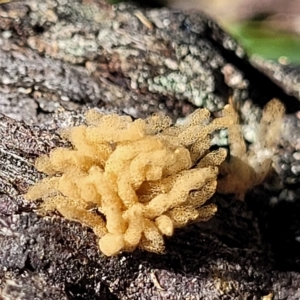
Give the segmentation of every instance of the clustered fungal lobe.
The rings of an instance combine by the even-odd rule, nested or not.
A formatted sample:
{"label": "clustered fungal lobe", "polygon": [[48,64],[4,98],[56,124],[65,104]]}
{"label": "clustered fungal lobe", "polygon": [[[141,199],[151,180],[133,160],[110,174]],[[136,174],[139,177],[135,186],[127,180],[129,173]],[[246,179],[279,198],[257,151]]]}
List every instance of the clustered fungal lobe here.
{"label": "clustered fungal lobe", "polygon": [[[235,194],[235,199],[243,200],[247,191],[256,186],[264,182],[273,169],[273,161],[277,150],[276,147],[280,138],[281,128],[285,111],[284,105],[277,99],[272,99],[263,107],[262,116],[258,128],[255,141],[248,147],[245,143],[236,112],[229,114],[234,124],[228,127],[228,135],[230,147],[230,154],[229,159],[223,162],[219,169],[221,176],[218,180],[218,185],[217,192],[225,194]],[[225,109],[224,114],[228,114]]]}
{"label": "clustered fungal lobe", "polygon": [[[264,108],[256,141],[247,150],[238,120],[238,115],[230,104],[223,108],[223,116],[212,120],[208,109],[199,109],[189,116],[184,124],[174,125],[170,118],[156,115],[143,119],[132,120],[130,116],[106,115],[90,109],[86,114],[86,124],[65,129],[60,133],[72,144],[72,148],[57,148],[52,150],[49,155],[43,155],[36,160],[36,168],[48,176],[29,188],[25,198],[29,200],[44,199],[39,209],[43,213],[56,210],[69,220],[74,220],[91,227],[99,239],[100,250],[109,257],[123,251],[131,251],[138,248],[157,253],[163,253],[165,249],[163,236],[172,236],[175,228],[186,226],[190,222],[209,220],[217,211],[216,204],[206,202],[216,192],[235,195],[240,200],[250,188],[264,181],[272,167],[272,161],[285,109],[279,100],[273,99]],[[230,147],[230,156],[225,160],[228,152],[224,149],[210,150],[212,133],[222,128],[228,128]]]}
{"label": "clustered fungal lobe", "polygon": [[36,160],[36,168],[49,176],[29,188],[25,197],[29,200],[43,199],[40,209],[43,213],[56,210],[68,219],[78,221],[92,228],[98,237],[100,250],[107,256],[115,255],[121,251],[133,251],[136,247],[161,254],[164,250],[164,236],[172,236],[175,228],[181,227],[193,221],[207,221],[214,215],[217,209],[214,204],[204,204],[216,192],[218,167],[224,160],[228,151],[224,149],[209,151],[211,141],[210,134],[219,129],[229,126],[233,122],[230,113],[231,108],[226,106],[227,115],[210,121],[210,112],[206,109],[199,109],[189,116],[183,125],[174,125],[169,117],[154,115],[144,120],[138,119],[133,121],[129,116],[105,115],[94,110],[87,111],[85,125],[64,129],[61,134],[72,144],[72,148],[57,148],[52,150],[49,155],[43,155]]}

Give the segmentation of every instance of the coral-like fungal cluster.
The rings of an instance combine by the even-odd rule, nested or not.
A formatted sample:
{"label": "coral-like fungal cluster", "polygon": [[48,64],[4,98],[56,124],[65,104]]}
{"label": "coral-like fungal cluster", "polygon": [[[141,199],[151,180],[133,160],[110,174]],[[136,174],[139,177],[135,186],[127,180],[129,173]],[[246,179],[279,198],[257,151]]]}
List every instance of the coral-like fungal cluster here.
{"label": "coral-like fungal cluster", "polygon": [[105,115],[90,109],[86,114],[86,125],[64,129],[62,134],[72,144],[73,148],[56,148],[47,155],[39,157],[36,162],[36,168],[49,176],[30,188],[25,197],[29,200],[44,199],[40,209],[44,212],[56,210],[68,219],[78,221],[92,228],[100,239],[99,243],[100,249],[107,256],[115,255],[121,251],[131,251],[138,247],[149,251],[161,253],[165,250],[163,236],[171,236],[175,228],[181,227],[192,221],[206,221],[214,215],[217,209],[214,204],[204,204],[216,192],[218,167],[224,160],[228,151],[224,149],[210,151],[211,134],[216,130],[230,126],[233,121],[231,106],[226,106],[224,116],[210,121],[210,112],[206,109],[198,109],[181,125],[173,125],[170,118],[155,115],[144,120],[140,119],[133,121],[129,116]]}
{"label": "coral-like fungal cluster", "polygon": [[[107,256],[115,255],[122,251],[133,251],[136,247],[158,253],[164,252],[164,236],[172,236],[175,228],[181,227],[193,221],[207,221],[214,215],[217,209],[214,204],[205,203],[215,192],[234,194],[238,199],[242,199],[247,191],[254,186],[263,182],[272,168],[272,161],[284,114],[284,106],[274,98],[264,108],[257,135],[257,139],[247,150],[238,120],[238,116],[230,105],[225,106],[222,117],[210,121],[210,112],[206,109],[198,109],[181,125],[173,125],[170,118],[155,115],[144,120],[140,119],[133,121],[129,116],[105,115],[90,109],[86,114],[86,124],[63,130],[62,135],[72,144],[73,148],[56,148],[47,155],[39,157],[36,162],[36,168],[49,176],[32,186],[26,195],[27,200],[43,199],[42,212],[58,210],[67,219],[78,221],[92,228],[100,239],[99,244],[100,250]],[[230,157],[225,160],[228,152],[224,149],[210,151],[211,133],[222,128],[228,128],[230,147]]]}
{"label": "coral-like fungal cluster", "polygon": [[[247,148],[241,131],[241,127],[238,121],[238,117],[236,113],[231,111],[228,117],[232,118],[234,125],[228,127],[228,134],[230,146],[230,156],[228,160],[224,161],[219,170],[221,175],[218,181],[218,185],[217,192],[225,194],[235,194],[236,199],[243,200],[246,192],[255,186],[264,182],[272,169],[273,161],[276,150],[277,143],[280,138],[281,127],[285,111],[284,105],[277,99],[273,99],[267,103],[262,112],[262,116],[258,128],[256,135],[256,141]],[[225,115],[227,114],[225,109]]]}

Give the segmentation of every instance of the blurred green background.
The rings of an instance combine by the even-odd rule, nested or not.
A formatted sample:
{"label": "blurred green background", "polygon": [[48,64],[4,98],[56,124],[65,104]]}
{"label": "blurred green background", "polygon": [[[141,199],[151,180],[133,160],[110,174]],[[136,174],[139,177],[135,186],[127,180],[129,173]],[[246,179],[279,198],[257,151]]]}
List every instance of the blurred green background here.
{"label": "blurred green background", "polygon": [[[140,4],[144,6],[167,6],[173,8],[178,8],[184,10],[201,10],[211,16],[226,30],[238,39],[250,55],[256,54],[266,59],[271,59],[283,64],[300,64],[300,0],[154,0],[135,0]],[[119,0],[107,0],[111,3],[122,2]]]}
{"label": "blurred green background", "polygon": [[270,59],[275,60],[283,64],[293,63],[294,64],[300,64],[300,36],[292,33],[282,32],[265,27],[258,21],[246,21],[241,23],[229,24],[227,26],[227,30],[240,41],[250,55],[256,54],[266,59]]}

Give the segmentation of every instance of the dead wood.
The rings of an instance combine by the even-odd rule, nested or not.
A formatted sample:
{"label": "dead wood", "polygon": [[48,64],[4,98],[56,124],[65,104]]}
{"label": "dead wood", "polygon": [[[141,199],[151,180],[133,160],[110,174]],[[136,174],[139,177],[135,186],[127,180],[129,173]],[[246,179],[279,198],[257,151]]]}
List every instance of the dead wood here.
{"label": "dead wood", "polygon": [[[299,274],[295,271],[299,271],[299,197],[296,192],[299,181],[299,115],[299,102],[286,94],[271,80],[251,66],[242,48],[210,19],[199,13],[188,14],[167,9],[146,10],[127,4],[112,7],[101,1],[28,0],[0,4],[0,208],[0,282],[2,299],[234,299],[258,299],[273,294],[275,299],[299,299]],[[139,251],[110,258],[100,255],[94,233],[76,223],[66,221],[57,215],[43,217],[36,214],[34,205],[24,201],[22,195],[32,183],[42,176],[33,168],[34,158],[56,146],[66,144],[57,133],[57,128],[80,123],[85,106],[97,107],[106,112],[116,111],[141,118],[159,110],[175,119],[187,115],[198,106],[205,106],[215,113],[228,101],[229,96],[233,96],[240,110],[242,119],[249,128],[258,121],[261,106],[273,97],[281,98],[291,114],[286,117],[284,133],[278,157],[278,176],[274,176],[272,185],[256,189],[246,197],[245,203],[218,196],[212,200],[219,206],[218,215],[206,224],[196,224],[178,231],[174,238],[167,240],[167,254],[156,255]]]}

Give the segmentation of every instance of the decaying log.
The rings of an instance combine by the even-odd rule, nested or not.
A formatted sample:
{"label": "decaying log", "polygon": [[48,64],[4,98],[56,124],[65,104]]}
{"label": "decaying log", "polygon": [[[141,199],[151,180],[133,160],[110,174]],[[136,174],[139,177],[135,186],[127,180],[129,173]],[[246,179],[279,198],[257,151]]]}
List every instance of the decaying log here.
{"label": "decaying log", "polygon": [[[113,7],[99,0],[75,0],[70,2],[63,0],[23,0],[0,4],[0,262],[0,294],[2,299],[241,299],[299,299],[300,270],[299,241],[300,204],[298,190],[300,167],[299,101],[285,93],[280,87],[250,64],[242,48],[210,19],[199,13],[185,13],[167,9],[145,10],[126,3]],[[199,106],[205,106],[215,113],[227,103],[229,96],[233,97],[245,126],[245,136],[251,142],[251,132],[260,115],[260,107],[273,97],[281,98],[287,108],[283,136],[277,159],[277,172],[269,185],[257,188],[247,195],[244,203],[217,194],[213,200],[218,206],[218,213],[210,222],[192,225],[176,232],[175,236],[167,240],[167,254],[157,255],[140,251],[108,258],[100,254],[94,234],[88,229],[76,223],[66,221],[58,215],[40,216],[35,212],[38,204],[27,203],[22,196],[30,185],[43,176],[34,169],[34,161],[37,156],[65,143],[56,132],[58,128],[80,123],[86,106],[99,108],[105,112],[117,112],[141,118],[159,110],[175,119],[187,115]]]}

